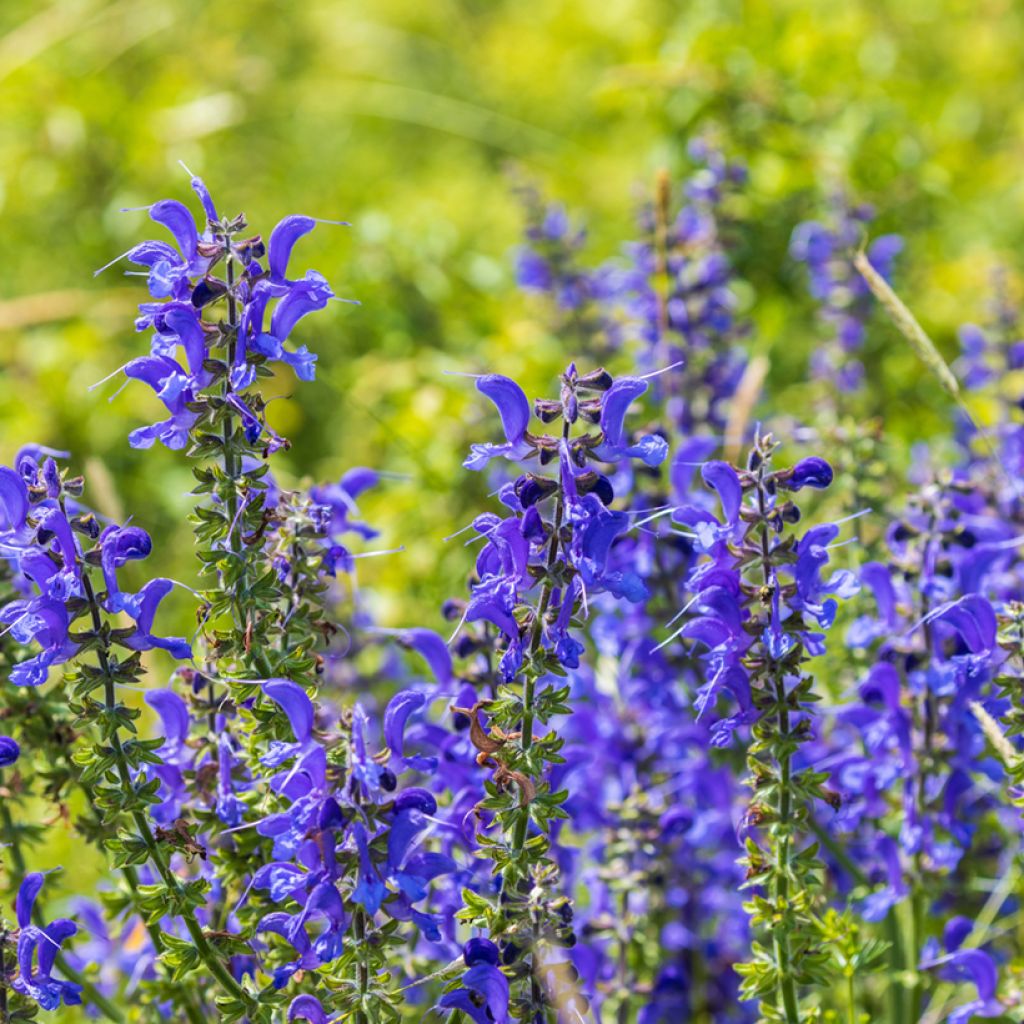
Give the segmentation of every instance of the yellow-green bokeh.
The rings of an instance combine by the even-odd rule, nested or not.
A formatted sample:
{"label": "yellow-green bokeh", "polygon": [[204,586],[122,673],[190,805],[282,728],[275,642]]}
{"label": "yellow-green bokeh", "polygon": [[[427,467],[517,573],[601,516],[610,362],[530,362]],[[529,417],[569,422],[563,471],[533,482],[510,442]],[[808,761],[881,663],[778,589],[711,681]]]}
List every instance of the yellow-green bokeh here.
{"label": "yellow-green bokeh", "polygon": [[[118,212],[166,196],[189,197],[181,161],[205,178],[224,210],[244,210],[264,232],[289,211],[352,221],[349,228],[323,226],[302,242],[297,259],[322,271],[358,308],[338,304],[303,328],[303,339],[320,357],[317,383],[280,380],[273,423],[295,443],[278,465],[285,480],[335,477],[351,465],[368,464],[397,475],[363,504],[387,547],[405,545],[404,554],[365,562],[360,571],[383,623],[439,625],[439,600],[461,585],[471,554],[441,540],[483,507],[487,484],[459,468],[466,445],[495,432],[490,413],[452,370],[509,372],[538,392],[572,353],[548,330],[545,306],[515,292],[510,259],[521,226],[510,167],[588,215],[595,258],[611,255],[630,233],[633,213],[658,167],[685,171],[687,139],[708,128],[751,169],[737,256],[756,330],[751,344],[771,358],[770,405],[799,414],[802,376],[816,333],[800,275],[785,256],[794,223],[818,210],[823,192],[838,184],[878,206],[880,230],[898,230],[908,238],[899,287],[948,355],[958,322],[983,316],[989,272],[997,262],[1014,263],[1024,235],[1021,164],[1024,157],[1024,7],[1009,0],[691,0],[372,0],[55,0],[5,0],[0,9],[0,453],[6,459],[27,440],[70,448],[89,475],[91,500],[110,514],[132,514],[159,539],[153,568],[190,581],[189,468],[175,452],[129,450],[126,434],[161,411],[145,386],[87,388],[147,347],[131,320],[144,283],[113,268],[94,280],[91,272],[153,229],[143,212]],[[940,430],[949,415],[942,393],[895,334],[882,325],[868,343],[874,410],[885,417],[901,474],[909,443]],[[57,843],[46,860],[67,859],[72,845]]]}

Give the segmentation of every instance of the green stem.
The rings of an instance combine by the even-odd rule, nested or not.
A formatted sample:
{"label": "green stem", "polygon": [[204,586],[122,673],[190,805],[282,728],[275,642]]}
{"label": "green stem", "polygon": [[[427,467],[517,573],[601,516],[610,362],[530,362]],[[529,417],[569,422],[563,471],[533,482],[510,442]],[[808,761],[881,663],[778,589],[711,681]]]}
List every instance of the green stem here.
{"label": "green stem", "polygon": [[[907,939],[905,951],[904,968],[908,977],[912,979],[908,986],[907,995],[908,1010],[907,1017],[909,1021],[916,1022],[920,1020],[923,1001],[923,989],[918,971],[918,961],[923,938],[924,893],[918,879],[915,879],[911,901],[906,913],[907,929]],[[914,861],[919,864],[919,857]]]}
{"label": "green stem", "polygon": [[[775,898],[778,914],[787,915],[789,898],[790,848],[792,822],[791,787],[791,756],[787,749],[779,761],[778,812],[776,843]],[[788,926],[773,928],[773,945],[779,973],[779,999],[787,1024],[799,1024],[800,1016],[795,982],[792,973],[790,937]],[[789,733],[789,715],[784,681],[778,676],[775,680],[779,735],[782,740],[787,740]]]}
{"label": "green stem", "polygon": [[[167,888],[176,896],[180,907],[179,912],[203,962],[228,995],[242,1003],[251,1014],[259,1005],[237,982],[211,947],[192,909],[185,904],[185,895],[180,881],[170,868],[150,828],[148,820],[141,810],[136,809],[129,812],[149,854],[150,859]],[[123,793],[134,796],[134,786],[118,732],[115,727],[110,740]],[[104,679],[105,704],[108,710],[116,709],[115,681],[104,644],[97,647],[97,657]],[[102,618],[92,585],[87,573],[83,573],[83,585],[95,632],[99,633],[102,628]],[[189,1010],[189,1017],[200,1024],[202,1017]]]}
{"label": "green stem", "polygon": [[9,933],[4,928],[0,933],[0,1023],[9,1024],[7,984],[6,947]]}
{"label": "green stem", "polygon": [[[790,724],[787,692],[783,675],[776,670],[773,674],[777,712],[778,741],[784,745],[778,759],[777,820],[772,830],[775,850],[774,892],[775,912],[783,920],[772,928],[773,949],[778,978],[778,1004],[787,1024],[800,1024],[799,1001],[792,972],[792,952],[790,940],[789,911],[790,844],[792,828]],[[773,573],[765,491],[762,481],[765,466],[762,462],[757,485],[758,509],[761,523],[760,536],[762,577],[766,590],[779,584]]]}
{"label": "green stem", "polygon": [[[233,428],[234,416],[229,412],[225,418],[222,431],[224,472],[228,482],[227,491],[224,497],[229,531],[228,542],[231,552],[241,557],[242,551],[241,524],[235,521],[239,518],[238,491],[238,466],[233,448]],[[226,274],[229,336],[227,358],[228,370],[224,379],[222,395],[226,402],[232,392],[230,373],[237,351],[237,336],[240,324],[235,293],[235,264],[230,249],[230,240],[226,237],[225,242],[229,247],[226,263]],[[247,588],[247,574],[243,571],[231,593],[232,612],[236,627],[240,632],[247,629],[246,615],[242,598]],[[257,646],[246,653],[262,677],[269,678],[274,674],[268,655]]]}
{"label": "green stem", "polygon": [[[886,997],[889,1008],[887,1024],[905,1024],[904,1004],[899,980],[904,970],[904,965],[899,925],[896,908],[891,907],[885,918],[886,935],[889,946],[889,961],[891,977],[886,989]],[[869,879],[841,845],[821,824],[812,818],[809,822],[809,826],[817,838],[835,859],[859,885],[870,887]]]}
{"label": "green stem", "polygon": [[[564,513],[564,500],[560,490],[557,498],[552,532],[547,555],[545,579],[541,591],[533,623],[530,647],[531,660],[539,652],[543,636],[544,621],[553,592],[550,574],[556,564],[560,543],[560,534]],[[526,678],[524,689],[521,748],[524,754],[532,747],[534,716],[534,700],[536,680],[532,668]],[[529,820],[529,809],[525,806],[516,826],[513,841],[513,850],[520,853],[526,842]],[[563,441],[568,439],[570,424],[566,419],[563,423]]]}
{"label": "green stem", "polygon": [[365,911],[361,907],[356,910],[353,921],[353,925],[358,954],[357,965],[357,985],[359,996],[359,1002],[356,1014],[356,1024],[369,1024],[364,1009],[364,1001],[369,985],[369,971],[363,955],[366,936],[366,920]]}

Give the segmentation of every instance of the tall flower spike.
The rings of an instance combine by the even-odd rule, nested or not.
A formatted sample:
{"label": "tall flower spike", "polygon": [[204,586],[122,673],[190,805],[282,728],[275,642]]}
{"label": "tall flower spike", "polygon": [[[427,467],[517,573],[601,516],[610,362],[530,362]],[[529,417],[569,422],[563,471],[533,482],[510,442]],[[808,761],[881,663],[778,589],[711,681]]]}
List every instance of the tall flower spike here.
{"label": "tall flower spike", "polygon": [[[573,634],[589,605],[602,592],[641,601],[645,590],[636,573],[611,563],[612,543],[629,529],[630,516],[610,508],[615,492],[604,470],[609,461],[634,460],[654,466],[665,457],[667,444],[649,436],[634,444],[624,422],[629,405],[646,390],[646,383],[629,377],[616,381],[603,369],[582,375],[572,363],[562,375],[558,397],[533,403],[541,429],[532,434],[526,396],[514,381],[494,374],[478,378],[477,388],[494,401],[502,417],[506,445],[475,445],[466,467],[479,470],[496,454],[514,461],[536,460],[540,465],[499,490],[508,515],[482,514],[471,524],[484,541],[462,624],[482,624],[504,684],[495,702],[475,700],[471,707],[451,706],[457,722],[467,722],[477,763],[491,774],[479,812],[493,814],[500,839],[487,838],[484,850],[498,844],[494,870],[501,880],[501,898],[474,903],[463,912],[473,926],[508,937],[505,963],[513,966],[523,1012],[529,1017],[561,1004],[571,971],[564,948],[572,943],[571,913],[558,886],[558,868],[548,852],[568,792],[555,790],[553,765],[561,763],[561,740],[555,731],[535,737],[535,726],[567,712],[568,688],[559,685],[556,678],[579,667],[585,649]],[[474,966],[443,1008],[482,1007],[506,981],[496,962]],[[583,424],[598,424],[600,433],[579,433]],[[552,423],[560,424],[556,434],[542,432]]]}
{"label": "tall flower spike", "polygon": [[828,776],[796,762],[794,754],[811,737],[814,682],[802,669],[807,657],[823,652],[821,629],[832,624],[836,601],[827,595],[847,596],[857,588],[850,574],[840,570],[824,582],[819,573],[828,559],[827,544],[838,532],[832,525],[811,528],[799,541],[786,530],[801,517],[786,492],[824,484],[832,477],[826,462],[816,457],[788,470],[774,470],[772,460],[776,444],[770,436],[758,436],[743,472],[720,462],[703,467],[704,481],[717,492],[722,510],[720,520],[696,508],[677,511],[678,520],[695,529],[704,556],[692,569],[689,582],[695,609],[678,633],[704,646],[709,678],[698,701],[702,716],[725,699],[730,711],[716,722],[716,743],[724,743],[740,725],[750,725],[751,740],[747,756],[753,795],[745,824],[749,884],[760,890],[748,904],[753,924],[773,940],[770,948],[758,943],[753,961],[739,966],[746,998],[760,998],[763,1018],[797,1024],[805,1020],[798,980],[813,977],[820,968],[816,916],[819,863],[800,828]]}

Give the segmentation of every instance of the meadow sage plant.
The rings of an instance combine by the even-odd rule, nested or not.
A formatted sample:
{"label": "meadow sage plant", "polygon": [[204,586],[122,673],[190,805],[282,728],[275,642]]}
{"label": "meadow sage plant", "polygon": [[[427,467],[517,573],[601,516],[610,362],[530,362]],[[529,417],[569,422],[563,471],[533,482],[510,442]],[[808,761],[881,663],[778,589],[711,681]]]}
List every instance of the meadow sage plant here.
{"label": "meadow sage plant", "polygon": [[[565,368],[555,394],[533,400],[504,372],[471,376],[498,419],[472,438],[463,468],[486,477],[496,501],[455,532],[475,554],[467,589],[444,603],[447,640],[432,623],[390,622],[356,580],[361,557],[393,553],[360,506],[393,476],[386,466],[353,466],[333,481],[289,484],[288,441],[276,428],[269,379],[281,373],[299,401],[332,351],[311,325],[337,298],[325,275],[299,266],[305,236],[337,223],[288,215],[263,238],[242,215],[226,214],[196,177],[197,212],[173,198],[144,208],[159,235],[120,256],[149,288],[134,324],[145,348],[110,376],[147,387],[156,415],[127,436],[134,460],[158,443],[188,462],[194,481],[189,558],[170,557],[139,516],[116,521],[90,506],[92,486],[72,453],[26,444],[0,472],[0,967],[0,1024],[49,1015],[127,1022],[591,1024],[860,1021],[913,1024],[1017,1018],[1024,990],[1012,968],[1021,917],[1022,656],[1021,347],[1011,289],[1000,287],[989,323],[961,330],[962,357],[950,369],[919,328],[916,344],[956,401],[947,442],[917,451],[906,486],[892,474],[862,369],[873,292],[890,274],[899,239],[884,236],[855,256],[869,212],[843,200],[829,224],[803,223],[792,235],[791,254],[805,265],[828,335],[813,361],[808,408],[765,394],[769,362],[752,344],[734,211],[746,176],[739,165],[702,140],[680,185],[663,173],[639,219],[640,236],[612,259],[589,263],[583,220],[523,189],[528,229],[514,271],[521,289],[548,301],[547,340],[598,369]],[[60,827],[105,860],[101,885],[85,893],[75,864],[45,871],[45,842]],[[794,458],[781,462],[778,436],[794,444]]]}

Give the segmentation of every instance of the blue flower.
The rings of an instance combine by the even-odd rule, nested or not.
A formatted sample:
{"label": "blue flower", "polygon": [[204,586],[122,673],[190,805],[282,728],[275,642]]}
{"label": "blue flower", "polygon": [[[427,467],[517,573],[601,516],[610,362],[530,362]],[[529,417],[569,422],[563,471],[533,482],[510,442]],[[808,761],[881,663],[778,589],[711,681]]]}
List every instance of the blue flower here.
{"label": "blue flower", "polygon": [[471,454],[462,465],[472,470],[482,470],[493,457],[502,456],[514,460],[522,459],[533,450],[526,440],[530,416],[530,406],[525,394],[511,378],[496,374],[488,374],[477,378],[476,388],[494,403],[498,410],[506,440],[506,444],[472,444]]}
{"label": "blue flower", "polygon": [[183,772],[193,768],[195,756],[187,744],[190,726],[190,718],[188,708],[184,700],[170,688],[148,690],[144,699],[159,715],[164,734],[164,741],[158,751],[162,762],[151,769],[161,781],[160,802],[151,812],[156,820],[165,825],[171,824],[180,814],[188,795]]}
{"label": "blue flower", "polygon": [[948,980],[973,984],[976,992],[976,998],[954,1009],[946,1019],[952,1024],[967,1024],[975,1017],[990,1018],[1003,1017],[1009,1008],[997,997],[998,971],[993,957],[982,949],[957,949],[943,955],[924,960],[920,966],[924,968],[940,968],[940,974]]}
{"label": "blue flower", "polygon": [[75,655],[79,647],[69,638],[69,619],[66,607],[62,602],[48,597],[37,597],[29,601],[15,600],[0,608],[0,622],[8,624],[12,635],[21,644],[36,642],[42,649],[38,654],[20,662],[11,669],[7,679],[15,686],[39,686],[45,682],[50,668],[63,663]]}
{"label": "blue flower", "polygon": [[306,994],[295,997],[289,1005],[287,1015],[287,1021],[305,1020],[311,1024],[328,1024],[329,1019],[318,999],[311,995]]}
{"label": "blue flower", "polygon": [[616,380],[604,394],[601,405],[600,424],[602,431],[602,442],[595,450],[595,455],[603,461],[616,462],[623,458],[638,458],[647,466],[654,467],[663,463],[668,451],[667,441],[663,437],[647,434],[634,444],[630,444],[625,432],[624,420],[630,404],[648,389],[647,381],[634,377],[623,377]]}
{"label": "blue flower", "polygon": [[42,1009],[52,1011],[62,1004],[68,1006],[81,1004],[81,985],[52,977],[56,957],[63,943],[77,932],[77,926],[70,920],[58,919],[46,926],[37,926],[32,923],[33,908],[44,881],[44,874],[37,872],[26,874],[19,887],[16,902],[16,918],[20,930],[17,948],[19,975],[11,984],[14,990],[34,1000]]}
{"label": "blue flower", "polygon": [[118,527],[111,524],[100,537],[101,563],[106,585],[105,606],[110,613],[127,612],[135,621],[135,632],[119,641],[132,650],[144,651],[156,648],[165,650],[178,660],[191,658],[191,647],[185,639],[176,637],[158,637],[152,633],[154,619],[159,605],[174,587],[173,581],[165,578],[156,578],[148,582],[135,594],[122,592],[119,587],[116,570],[132,560],[146,559],[152,551],[152,541],[147,532],[137,527]]}
{"label": "blue flower", "polygon": [[802,460],[792,467],[788,474],[780,474],[777,478],[782,485],[793,491],[798,491],[805,487],[811,487],[817,489],[827,489],[833,481],[833,469],[827,461],[817,456],[812,456]]}
{"label": "blue flower", "polygon": [[477,938],[468,940],[463,951],[463,958],[468,968],[462,975],[460,987],[444,995],[436,1006],[440,1010],[460,1010],[468,1015],[475,1024],[505,1024],[509,1019],[509,982],[498,966],[500,958],[498,947],[488,939]]}
{"label": "blue flower", "polygon": [[14,764],[18,759],[20,755],[20,745],[12,738],[4,735],[0,735],[0,768],[8,767]]}

